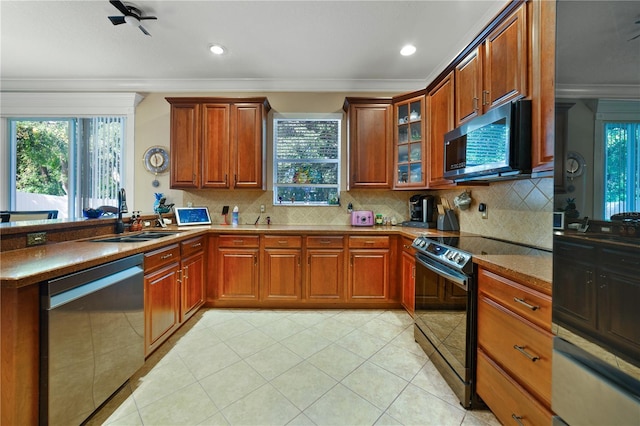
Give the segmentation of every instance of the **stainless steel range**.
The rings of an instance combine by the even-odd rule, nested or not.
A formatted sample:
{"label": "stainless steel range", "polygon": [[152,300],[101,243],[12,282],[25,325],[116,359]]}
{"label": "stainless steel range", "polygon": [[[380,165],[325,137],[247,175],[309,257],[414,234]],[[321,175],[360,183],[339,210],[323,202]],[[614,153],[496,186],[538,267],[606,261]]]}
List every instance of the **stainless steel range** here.
{"label": "stainless steel range", "polygon": [[416,258],[415,291],[415,338],[457,396],[464,408],[476,408],[485,406],[475,392],[476,336],[477,327],[476,302],[477,294],[474,265],[472,261],[473,254],[526,254],[535,253],[536,249],[503,241],[478,236],[442,237],[432,237],[420,236],[413,241],[413,247],[417,249]]}
{"label": "stainless steel range", "polygon": [[416,250],[415,301],[415,324],[414,337],[450,386],[459,399],[463,407],[471,408],[480,404],[473,388],[475,356],[475,323],[473,315],[475,287],[471,254],[451,246],[458,243],[459,239],[450,239],[446,241],[450,245],[424,237],[417,237],[412,244]]}

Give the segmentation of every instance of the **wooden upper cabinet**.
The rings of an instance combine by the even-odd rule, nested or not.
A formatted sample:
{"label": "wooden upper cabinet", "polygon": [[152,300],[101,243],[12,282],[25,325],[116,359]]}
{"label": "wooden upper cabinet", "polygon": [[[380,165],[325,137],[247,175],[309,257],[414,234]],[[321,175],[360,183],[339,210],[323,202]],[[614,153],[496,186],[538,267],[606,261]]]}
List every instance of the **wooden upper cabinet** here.
{"label": "wooden upper cabinet", "polygon": [[526,95],[527,89],[528,61],[526,11],[526,5],[523,4],[495,29],[487,38],[484,44],[484,57],[483,68],[484,80],[482,98],[483,111]]}
{"label": "wooden upper cabinet", "polygon": [[263,189],[266,183],[264,161],[264,155],[266,144],[266,116],[270,108],[268,101],[264,98],[166,98],[171,105],[171,188],[244,188]]}
{"label": "wooden upper cabinet", "polygon": [[470,119],[482,114],[480,100],[482,93],[482,58],[480,54],[480,47],[478,47],[459,63],[455,66],[455,106],[456,126],[457,126]]}
{"label": "wooden upper cabinet", "polygon": [[444,178],[444,135],[448,132],[454,129],[455,124],[454,115],[454,73],[450,72],[436,87],[429,91],[427,98],[426,114],[427,118],[427,150],[429,159],[427,171],[429,188],[439,187],[453,185],[453,182]]}
{"label": "wooden upper cabinet", "polygon": [[425,136],[425,90],[418,92],[414,92],[394,99],[394,189],[425,189],[427,184],[426,169],[427,162]]}
{"label": "wooden upper cabinet", "polygon": [[199,188],[200,164],[200,105],[195,102],[187,102],[171,106],[171,123],[170,138],[171,142],[170,157],[170,184],[172,188]]}
{"label": "wooden upper cabinet", "polygon": [[228,188],[230,169],[230,136],[229,132],[230,124],[230,112],[231,106],[228,104],[207,103],[202,105],[203,114],[203,143],[202,147],[203,153],[202,157],[203,161],[202,182],[202,187],[207,188]]}
{"label": "wooden upper cabinet", "polygon": [[391,189],[392,139],[392,119],[393,113],[390,99],[384,99],[346,98],[344,108],[347,113],[348,129],[348,155],[349,159],[348,182],[348,188]]}
{"label": "wooden upper cabinet", "polygon": [[263,164],[263,155],[266,148],[264,134],[266,127],[266,118],[261,104],[255,103],[233,104],[231,111],[231,138],[233,142],[232,156],[234,164],[233,188],[249,188],[258,189],[263,187],[266,169]]}
{"label": "wooden upper cabinet", "polygon": [[456,127],[472,118],[481,115],[490,109],[527,95],[527,85],[529,70],[528,28],[526,18],[527,4],[523,3],[507,17],[498,24],[478,46],[459,62],[455,66],[455,99]]}

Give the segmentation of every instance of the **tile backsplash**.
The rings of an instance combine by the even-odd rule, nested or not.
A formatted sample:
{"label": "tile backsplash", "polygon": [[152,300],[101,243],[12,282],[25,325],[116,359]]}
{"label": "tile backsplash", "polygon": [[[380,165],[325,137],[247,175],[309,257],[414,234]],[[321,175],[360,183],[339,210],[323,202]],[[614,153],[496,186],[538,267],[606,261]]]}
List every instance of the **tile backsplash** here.
{"label": "tile backsplash", "polygon": [[[259,216],[262,224],[266,223],[266,217],[270,216],[272,224],[350,225],[350,216],[347,211],[347,205],[352,202],[354,210],[370,210],[388,217],[395,217],[399,223],[409,218],[408,200],[414,193],[428,193],[441,197],[446,197],[452,206],[455,197],[464,191],[464,187],[449,190],[431,191],[390,191],[356,190],[341,192],[341,206],[273,206],[273,191],[216,191],[206,190],[183,191],[183,206],[190,202],[197,206],[206,206],[210,209],[214,223],[221,220],[220,213],[224,204],[231,208],[238,205],[241,224],[253,224]],[[489,186],[478,186],[468,187],[473,201],[468,210],[463,211],[457,210],[461,231],[498,238],[550,249],[552,244],[553,179],[549,178],[510,181],[493,183]],[[487,219],[483,219],[478,209],[479,203],[486,203],[488,212]],[[260,204],[265,204],[266,213],[260,214]]]}
{"label": "tile backsplash", "polygon": [[[471,192],[472,202],[469,209],[463,211],[457,210],[461,231],[517,242],[549,249],[552,249],[553,197],[553,178],[548,178],[509,181],[493,183],[489,186],[468,187]],[[452,205],[455,197],[465,190],[457,187],[457,189],[437,192],[439,196],[447,198]],[[483,219],[478,209],[479,203],[485,203],[487,207],[487,218]]]}

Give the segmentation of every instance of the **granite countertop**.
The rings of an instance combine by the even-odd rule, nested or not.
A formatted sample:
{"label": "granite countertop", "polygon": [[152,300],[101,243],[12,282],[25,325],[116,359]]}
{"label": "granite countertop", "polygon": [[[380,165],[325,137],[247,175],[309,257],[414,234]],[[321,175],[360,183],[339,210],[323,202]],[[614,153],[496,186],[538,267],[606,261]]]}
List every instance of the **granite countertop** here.
{"label": "granite countertop", "polygon": [[[361,227],[345,225],[246,225],[233,226],[223,225],[180,227],[168,226],[165,230],[179,230],[179,234],[165,237],[158,240],[129,243],[100,243],[87,240],[77,240],[2,252],[0,266],[0,285],[4,288],[15,288],[34,284],[138,253],[148,252],[193,237],[210,233],[221,234],[287,234],[324,235],[332,233],[358,235],[399,235],[414,238],[420,235],[437,236],[458,236],[459,232],[441,231],[431,229],[391,226]],[[547,256],[499,255],[474,257],[476,263],[513,278],[540,288],[551,288],[551,254]]]}

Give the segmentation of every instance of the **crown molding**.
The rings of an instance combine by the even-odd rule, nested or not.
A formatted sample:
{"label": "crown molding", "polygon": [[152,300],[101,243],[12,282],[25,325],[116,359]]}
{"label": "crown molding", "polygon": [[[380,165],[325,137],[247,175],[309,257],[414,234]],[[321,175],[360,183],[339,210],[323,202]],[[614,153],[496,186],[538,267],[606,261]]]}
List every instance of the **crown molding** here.
{"label": "crown molding", "polygon": [[427,82],[423,79],[391,80],[383,79],[204,79],[129,79],[125,80],[117,79],[1,79],[0,84],[1,92],[107,92],[118,91],[151,93],[156,92],[229,92],[247,91],[256,92],[394,92],[399,93],[408,92],[425,88]]}
{"label": "crown molding", "polygon": [[640,85],[622,85],[614,84],[584,85],[562,84],[557,84],[555,93],[557,98],[589,98],[632,99],[640,99]]}

